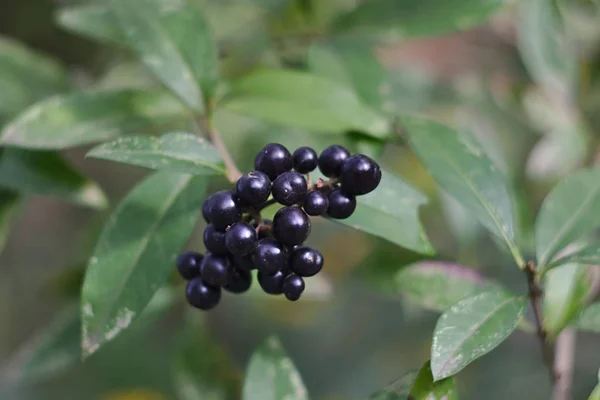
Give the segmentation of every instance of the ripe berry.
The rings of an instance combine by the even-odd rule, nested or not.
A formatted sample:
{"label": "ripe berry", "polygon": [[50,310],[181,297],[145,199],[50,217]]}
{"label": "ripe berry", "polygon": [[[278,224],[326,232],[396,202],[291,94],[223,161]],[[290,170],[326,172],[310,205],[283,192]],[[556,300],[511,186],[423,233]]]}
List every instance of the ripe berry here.
{"label": "ripe berry", "polygon": [[304,277],[308,277],[316,275],[322,269],[324,261],[322,254],[317,250],[310,247],[302,246],[294,249],[290,258],[290,269],[297,274]]}
{"label": "ripe berry", "polygon": [[311,191],[306,197],[304,202],[303,207],[306,213],[311,216],[318,216],[324,214],[327,210],[329,206],[329,201],[327,195],[319,191]]}
{"label": "ripe berry", "polygon": [[190,280],[194,278],[199,275],[199,268],[203,258],[202,254],[193,251],[189,251],[182,254],[177,258],[176,265],[178,272],[182,278],[186,280]]}
{"label": "ripe berry", "polygon": [[186,287],[186,297],[190,305],[191,305],[202,310],[208,310],[214,308],[219,302],[221,298],[221,289],[207,284],[198,276],[189,282]]}
{"label": "ripe berry", "polygon": [[260,241],[255,251],[252,255],[252,263],[258,270],[258,271],[268,275],[272,275],[282,269],[287,267],[288,263],[288,255],[284,245],[273,238],[265,238]]}
{"label": "ripe berry", "polygon": [[205,256],[200,266],[200,275],[205,282],[211,285],[218,286],[222,286],[226,285],[231,274],[232,266],[228,257],[212,255],[209,251]]}
{"label": "ripe berry", "polygon": [[242,175],[237,181],[235,190],[240,199],[246,204],[254,206],[258,206],[264,203],[269,198],[271,187],[271,182],[265,173],[258,171],[254,171]]}
{"label": "ripe berry", "polygon": [[325,176],[330,177],[339,177],[341,173],[342,166],[345,160],[350,157],[350,152],[342,146],[338,145],[333,145],[326,148],[320,155],[318,161],[318,165],[320,170]]}
{"label": "ripe berry", "polygon": [[276,143],[272,143],[265,146],[257,155],[255,159],[255,169],[266,174],[272,182],[279,175],[292,169],[292,157],[288,150],[283,145]]}
{"label": "ripe berry", "polygon": [[216,229],[223,231],[230,225],[240,220],[241,220],[242,212],[231,191],[224,190],[215,193],[212,197],[210,203],[208,214],[210,220]]}
{"label": "ripe berry", "polygon": [[381,170],[378,164],[367,155],[357,154],[347,159],[342,166],[341,181],[342,190],[349,195],[364,195],[374,190],[379,184],[381,180]]}
{"label": "ripe berry", "polygon": [[205,221],[205,222],[210,223],[209,211],[212,198],[214,197],[211,195],[203,202],[202,209],[202,214]]}
{"label": "ripe berry", "polygon": [[231,255],[230,259],[234,266],[239,269],[249,271],[256,269],[256,268],[252,262],[251,255],[243,256],[235,256]]}
{"label": "ripe berry", "polygon": [[225,255],[229,252],[225,244],[225,232],[217,231],[212,224],[208,224],[205,229],[203,235],[203,241],[206,249],[210,252],[215,255]]}
{"label": "ripe berry", "polygon": [[280,204],[288,206],[295,204],[304,200],[307,192],[307,183],[303,175],[297,172],[292,171],[286,172],[278,176],[273,183],[272,190],[274,199]]}
{"label": "ripe berry", "polygon": [[237,256],[243,256],[252,253],[256,247],[258,239],[254,228],[246,222],[236,222],[228,228],[225,237],[225,243],[228,251]]}
{"label": "ripe berry", "polygon": [[250,288],[252,281],[252,274],[248,271],[234,268],[231,275],[228,283],[224,287],[224,289],[230,292],[238,294],[245,292]]}
{"label": "ripe berry", "polygon": [[309,236],[311,229],[310,219],[303,210],[294,206],[289,207],[282,207],[275,215],[273,221],[273,234],[278,241],[286,245],[290,246],[303,243]]}
{"label": "ripe berry", "polygon": [[291,301],[295,301],[299,299],[305,288],[305,283],[302,277],[292,273],[285,278],[282,286],[282,290],[286,298]]}
{"label": "ripe berry", "polygon": [[283,291],[283,282],[289,273],[289,271],[285,270],[281,270],[273,275],[269,275],[264,273],[258,272],[257,276],[259,284],[265,293],[275,295],[280,295]]}
{"label": "ripe berry", "polygon": [[352,215],[352,214],[356,208],[356,200],[354,196],[345,194],[339,189],[334,189],[329,195],[329,207],[327,213],[331,218],[338,219],[343,219],[347,218]]}
{"label": "ripe berry", "polygon": [[292,156],[293,164],[294,169],[301,174],[305,174],[311,172],[316,169],[318,161],[318,157],[316,152],[312,148],[304,146],[299,148],[294,152]]}

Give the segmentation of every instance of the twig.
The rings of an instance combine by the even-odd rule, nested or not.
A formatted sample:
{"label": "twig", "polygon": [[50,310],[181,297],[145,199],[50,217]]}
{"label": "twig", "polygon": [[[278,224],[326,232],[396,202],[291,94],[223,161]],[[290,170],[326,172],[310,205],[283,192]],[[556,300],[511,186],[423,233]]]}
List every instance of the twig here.
{"label": "twig", "polygon": [[237,181],[242,174],[236,165],[229,152],[222,140],[217,130],[210,119],[198,116],[196,119],[197,123],[201,130],[210,142],[216,147],[222,158],[226,168],[228,180],[233,183]]}
{"label": "twig", "polygon": [[527,278],[529,296],[534,314],[537,336],[541,344],[543,359],[548,370],[553,387],[555,384],[557,376],[554,369],[554,350],[551,343],[549,343],[547,333],[543,325],[542,312],[542,303],[543,289],[536,279],[536,268],[533,262],[526,263],[524,268]]}
{"label": "twig", "polygon": [[561,333],[557,339],[556,343],[555,352],[554,370],[556,375],[556,379],[553,385],[552,400],[571,400],[571,389],[573,378],[576,338],[576,330],[571,327],[566,327]]}

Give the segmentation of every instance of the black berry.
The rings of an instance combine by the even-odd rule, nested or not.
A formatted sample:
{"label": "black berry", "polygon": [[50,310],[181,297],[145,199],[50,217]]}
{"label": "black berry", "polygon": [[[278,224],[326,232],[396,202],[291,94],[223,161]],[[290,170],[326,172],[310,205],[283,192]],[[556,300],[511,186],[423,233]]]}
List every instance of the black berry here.
{"label": "black berry", "polygon": [[289,207],[282,207],[275,215],[273,221],[273,234],[277,240],[286,245],[290,246],[303,243],[309,236],[311,229],[310,219],[303,210],[294,206]]}
{"label": "black berry", "polygon": [[213,196],[211,195],[203,202],[202,209],[202,214],[205,221],[205,222],[210,223],[210,220],[209,213],[211,201]]}
{"label": "black berry", "polygon": [[256,268],[252,262],[251,258],[251,254],[246,256],[231,256],[231,261],[236,268],[244,270],[249,271],[256,269]]}
{"label": "black berry", "polygon": [[225,232],[218,231],[215,229],[213,224],[208,224],[205,229],[203,235],[203,241],[206,249],[214,255],[226,255],[228,252],[227,248],[225,244]]}
{"label": "black berry", "polygon": [[346,193],[352,195],[364,195],[374,190],[379,184],[381,180],[381,170],[379,166],[376,162],[366,155],[359,154],[351,157],[346,160],[343,165],[340,180],[342,190]]}
{"label": "black berry", "polygon": [[269,197],[271,189],[271,182],[269,178],[265,173],[258,171],[254,171],[242,175],[238,180],[236,184],[236,193],[243,202],[249,205],[258,206],[264,203]]}
{"label": "black berry", "polygon": [[276,295],[282,294],[283,290],[283,282],[289,273],[287,270],[282,270],[273,275],[270,275],[258,272],[257,276],[259,284],[265,293],[269,294]]}
{"label": "black berry", "polygon": [[318,161],[318,165],[320,170],[325,176],[330,177],[339,177],[341,173],[342,166],[345,160],[350,157],[350,152],[342,146],[338,145],[333,145],[326,148],[320,155]]}
{"label": "black berry", "polygon": [[249,289],[252,283],[252,276],[251,272],[244,270],[234,268],[230,276],[229,282],[224,287],[224,289],[230,292],[238,294],[245,292]]}
{"label": "black berry", "polygon": [[304,146],[299,148],[294,152],[292,157],[294,169],[301,174],[305,174],[311,172],[316,169],[318,161],[318,157],[316,152],[312,148]]}
{"label": "black berry", "polygon": [[178,272],[182,278],[186,280],[190,280],[194,278],[199,275],[199,268],[203,258],[202,254],[193,251],[189,251],[180,255],[177,259],[176,264]]}
{"label": "black berry", "polygon": [[331,218],[338,219],[344,219],[350,217],[356,208],[356,200],[354,196],[345,194],[339,189],[334,189],[329,195],[329,207],[327,213]]}
{"label": "black berry", "polygon": [[327,195],[319,191],[313,191],[308,193],[305,199],[303,206],[304,209],[307,214],[313,216],[318,216],[324,214],[327,210],[329,206],[329,201]]}
{"label": "black berry", "polygon": [[255,169],[264,173],[268,176],[271,181],[284,172],[290,171],[292,168],[292,157],[288,150],[283,145],[276,143],[272,143],[265,146],[257,155],[255,159]]}
{"label": "black berry", "polygon": [[304,200],[307,192],[307,183],[303,175],[297,172],[292,171],[286,172],[278,176],[273,183],[272,189],[273,197],[280,204],[288,206],[295,204]]}
{"label": "black berry", "polygon": [[221,298],[221,288],[208,285],[208,284],[198,277],[189,282],[186,287],[186,298],[191,306],[204,310],[208,310],[214,308],[219,302]]}
{"label": "black berry", "polygon": [[217,256],[207,252],[200,266],[200,274],[203,280],[210,285],[219,286],[223,286],[227,284],[231,274],[232,266],[229,258],[222,256]]}
{"label": "black berry", "polygon": [[308,277],[316,275],[322,269],[324,261],[322,254],[317,250],[310,247],[303,246],[295,249],[293,251],[290,258],[290,269],[297,274],[304,277]]}
{"label": "black berry", "polygon": [[288,264],[288,255],[284,245],[273,238],[265,238],[260,241],[255,251],[252,255],[252,263],[258,270],[258,271],[268,275],[272,275],[282,269],[286,268]]}
{"label": "black berry", "polygon": [[223,231],[230,225],[241,220],[242,211],[235,199],[233,193],[230,191],[224,190],[216,193],[211,197],[208,213],[209,218],[215,229]]}
{"label": "black berry", "polygon": [[299,299],[305,288],[305,283],[302,277],[292,273],[285,278],[282,286],[282,290],[286,298],[291,301],[295,301]]}
{"label": "black berry", "polygon": [[245,222],[236,222],[228,228],[225,237],[225,242],[227,249],[231,253],[236,256],[242,256],[247,255],[253,252],[257,245],[257,241],[258,241],[256,233],[253,227],[249,224]]}

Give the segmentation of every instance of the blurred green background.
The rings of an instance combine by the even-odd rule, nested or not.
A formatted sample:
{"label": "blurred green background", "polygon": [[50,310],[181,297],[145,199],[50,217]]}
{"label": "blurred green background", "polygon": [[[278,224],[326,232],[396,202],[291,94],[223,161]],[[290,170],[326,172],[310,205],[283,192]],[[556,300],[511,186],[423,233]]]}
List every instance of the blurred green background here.
{"label": "blurred green background", "polygon": [[[358,6],[359,0],[297,1],[201,0],[219,41],[223,74],[231,79],[261,65],[304,68],[320,61],[317,44],[337,50],[367,46],[370,57],[356,61],[359,82],[363,73],[367,83],[373,59],[380,62],[391,84],[377,95],[383,108],[421,112],[472,131],[515,186],[519,205],[522,241],[531,242],[530,226],[541,200],[558,179],[595,159],[598,140],[600,93],[599,81],[600,7],[598,1],[564,0],[552,4],[558,8],[561,24],[507,2],[485,23],[466,30],[425,37],[390,28],[381,36],[367,34],[387,24],[384,17],[364,34],[328,35],[330,21]],[[84,363],[73,361],[79,350],[79,326],[74,322],[58,337],[47,328],[74,314],[85,264],[109,211],[96,212],[47,197],[29,197],[21,209],[0,259],[0,358],[3,368],[0,399],[65,399],[148,400],[177,398],[177,354],[196,354],[183,348],[182,329],[190,316],[180,289],[167,309],[139,322]],[[207,314],[192,313],[224,348],[233,363],[217,372],[236,385],[253,349],[269,334],[277,334],[303,377],[313,400],[362,399],[407,371],[420,367],[429,357],[431,336],[438,314],[423,309],[393,289],[394,272],[422,257],[355,230],[318,220],[309,239],[325,253],[327,280],[313,285],[313,291],[296,304],[263,296],[226,297],[221,306]],[[525,278],[468,213],[440,191],[401,141],[371,142],[355,131],[341,138],[272,124],[224,111],[216,121],[241,170],[250,170],[255,152],[272,140],[288,146],[311,145],[319,150],[341,140],[353,149],[376,155],[387,168],[396,171],[431,197],[420,213],[440,259],[453,260],[483,272],[518,291],[525,292]],[[78,3],[74,1],[24,0],[18,2],[0,1],[0,33],[59,60],[69,71],[73,87],[146,87],[154,84],[125,50],[72,34],[57,23],[60,8]],[[548,399],[549,384],[535,337],[519,331],[495,351],[470,365],[458,378],[461,399]],[[145,174],[145,170],[84,158],[87,147],[63,152],[70,162],[101,185],[113,206]],[[579,332],[573,399],[585,399],[597,382],[597,370],[600,365],[600,337]],[[419,10],[419,0],[397,2],[396,11],[416,27],[444,17],[445,10]],[[62,341],[46,348],[39,359],[30,360],[39,332]],[[203,225],[199,223],[187,247],[201,249]],[[6,123],[13,115],[0,115],[0,123]],[[225,187],[225,182],[216,180],[213,189]],[[458,8],[462,1],[446,2]],[[171,284],[183,284],[174,275]],[[541,17],[541,24],[526,22]],[[564,79],[563,71],[576,71]]]}

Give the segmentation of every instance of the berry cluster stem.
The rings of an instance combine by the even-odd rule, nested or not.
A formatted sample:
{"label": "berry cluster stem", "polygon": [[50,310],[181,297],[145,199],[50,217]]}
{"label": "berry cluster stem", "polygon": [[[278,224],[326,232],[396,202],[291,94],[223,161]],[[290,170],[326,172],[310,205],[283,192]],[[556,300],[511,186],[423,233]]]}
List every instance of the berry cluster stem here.
{"label": "berry cluster stem", "polygon": [[232,183],[236,182],[242,174],[241,172],[235,163],[212,121],[212,119],[201,116],[197,116],[196,121],[200,129],[211,143],[215,146],[222,158],[226,168],[227,174],[227,179]]}

